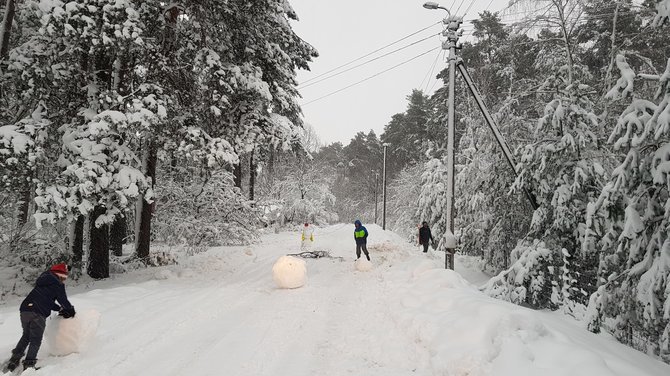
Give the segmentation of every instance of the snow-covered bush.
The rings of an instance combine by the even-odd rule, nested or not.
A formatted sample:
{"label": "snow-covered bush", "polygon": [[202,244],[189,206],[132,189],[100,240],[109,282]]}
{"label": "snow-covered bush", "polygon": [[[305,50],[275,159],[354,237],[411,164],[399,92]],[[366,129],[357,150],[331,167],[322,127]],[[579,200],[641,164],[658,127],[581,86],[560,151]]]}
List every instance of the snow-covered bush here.
{"label": "snow-covered bush", "polygon": [[329,224],[338,220],[338,215],[335,211],[335,197],[331,190],[331,185],[335,177],[306,157],[290,157],[286,164],[277,169],[284,173],[272,178],[272,181],[266,180],[259,195],[259,206],[263,207],[269,220],[274,221],[281,225],[289,223],[302,223],[306,222],[320,224]]}
{"label": "snow-covered bush", "polygon": [[511,253],[511,259],[512,263],[510,268],[489,280],[483,288],[484,292],[490,296],[517,304],[525,305],[536,308],[556,308],[559,302],[556,298],[555,290],[559,280],[558,276],[560,261],[556,251],[548,247],[542,242],[534,239],[533,243],[520,242]]}
{"label": "snow-covered bush", "polygon": [[223,171],[214,173],[204,170],[192,169],[189,174],[185,171],[171,175],[163,180],[161,185],[156,187],[156,205],[154,223],[154,232],[156,239],[171,245],[183,245],[187,248],[234,244],[247,244],[257,237],[255,229],[259,226],[260,210],[242,195],[238,188],[234,186],[232,174]]}

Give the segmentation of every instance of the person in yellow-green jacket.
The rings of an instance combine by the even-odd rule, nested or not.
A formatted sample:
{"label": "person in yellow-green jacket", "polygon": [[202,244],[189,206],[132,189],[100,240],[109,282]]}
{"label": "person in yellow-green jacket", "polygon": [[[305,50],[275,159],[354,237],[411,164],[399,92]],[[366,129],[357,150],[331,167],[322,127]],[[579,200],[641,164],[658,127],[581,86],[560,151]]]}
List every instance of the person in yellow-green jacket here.
{"label": "person in yellow-green jacket", "polygon": [[354,224],[355,226],[354,234],[354,238],[356,242],[356,251],[357,259],[361,258],[361,249],[369,262],[370,260],[369,253],[366,246],[367,242],[368,232],[366,228],[362,224],[360,220],[355,220]]}
{"label": "person in yellow-green jacket", "polygon": [[312,226],[309,225],[309,223],[304,223],[304,225],[301,237],[301,251],[304,252],[308,251],[312,248],[313,240],[314,242],[313,230]]}

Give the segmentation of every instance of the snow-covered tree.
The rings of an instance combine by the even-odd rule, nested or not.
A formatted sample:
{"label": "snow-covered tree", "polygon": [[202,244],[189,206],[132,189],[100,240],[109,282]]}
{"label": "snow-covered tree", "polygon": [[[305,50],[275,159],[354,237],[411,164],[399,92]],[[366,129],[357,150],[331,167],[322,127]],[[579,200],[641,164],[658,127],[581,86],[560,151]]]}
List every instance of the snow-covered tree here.
{"label": "snow-covered tree", "polygon": [[[22,180],[31,184],[40,183],[38,219],[66,218],[81,224],[81,215],[91,215],[92,232],[128,216],[135,217],[138,258],[147,259],[151,236],[151,218],[155,215],[151,192],[162,164],[189,161],[212,172],[229,170],[240,161],[238,154],[277,148],[290,148],[297,138],[301,124],[297,102],[296,69],[304,69],[317,52],[293,32],[289,20],[298,18],[286,0],[175,2],[126,0],[85,0],[69,3],[57,0],[36,0],[17,3],[18,33],[12,34],[2,82],[2,101],[10,104],[1,111],[4,139],[18,140],[17,132],[29,135],[26,145],[38,151],[43,168]],[[49,122],[33,127],[38,133],[24,127],[37,111]],[[107,246],[104,239],[95,247],[104,259]],[[141,203],[135,216],[129,210],[135,200]],[[103,266],[99,275],[107,276]],[[234,196],[233,190],[223,190]]]}
{"label": "snow-covered tree", "polygon": [[425,165],[425,169],[421,177],[421,190],[419,196],[417,212],[422,221],[429,222],[434,239],[438,242],[437,251],[446,251],[448,242],[444,239],[455,236],[448,227],[447,218],[445,211],[447,204],[447,165],[446,156],[441,158],[431,158]]}
{"label": "snow-covered tree", "polygon": [[[418,162],[418,164],[407,166],[388,183],[387,192],[387,228],[401,235],[410,242],[415,243],[417,239],[418,233],[417,227],[423,220],[418,212],[417,201],[421,195],[422,185],[422,175],[424,172],[424,164]],[[379,211],[381,219],[381,193],[380,195]]]}
{"label": "snow-covered tree", "polygon": [[[667,234],[670,221],[670,117],[670,59],[662,74],[635,74],[622,54],[616,60],[621,75],[615,86],[608,94],[609,98],[626,100],[630,103],[620,116],[609,140],[622,156],[621,164],[612,172],[610,181],[603,189],[597,201],[589,207],[589,231],[586,238],[590,246],[600,248],[599,287],[589,303],[590,330],[597,331],[604,327],[622,341],[640,349],[656,354],[666,361],[670,361],[670,269],[670,239]],[[635,78],[658,82],[656,94],[651,100],[635,96]]]}

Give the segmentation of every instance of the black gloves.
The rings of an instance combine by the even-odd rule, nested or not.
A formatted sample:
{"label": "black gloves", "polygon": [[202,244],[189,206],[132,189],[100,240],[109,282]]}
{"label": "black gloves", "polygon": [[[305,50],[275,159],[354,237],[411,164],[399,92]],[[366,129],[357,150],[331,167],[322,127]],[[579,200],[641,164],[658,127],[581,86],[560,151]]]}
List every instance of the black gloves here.
{"label": "black gloves", "polygon": [[76,312],[75,311],[74,307],[69,307],[71,308],[62,308],[59,312],[59,316],[61,316],[65,319],[74,317]]}

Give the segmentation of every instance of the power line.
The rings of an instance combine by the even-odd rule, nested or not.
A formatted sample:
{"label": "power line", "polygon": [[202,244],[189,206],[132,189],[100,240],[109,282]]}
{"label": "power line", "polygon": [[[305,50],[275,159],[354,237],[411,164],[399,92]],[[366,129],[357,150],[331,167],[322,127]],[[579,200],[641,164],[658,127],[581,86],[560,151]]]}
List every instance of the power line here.
{"label": "power line", "polygon": [[307,102],[301,105],[303,107],[317,101],[338,93],[352,87],[369,80],[373,78],[407,63],[438,49],[441,49],[441,46],[439,46],[422,53],[402,62],[368,77],[364,79],[322,96],[315,99]]}
{"label": "power line", "polygon": [[462,6],[465,1],[466,0],[461,0],[461,2],[455,12],[455,14],[459,14],[458,13]]}
{"label": "power line", "polygon": [[430,83],[430,77],[431,77],[433,73],[438,60],[442,51],[438,51],[436,57],[427,74],[424,78],[419,86],[419,88],[420,88],[424,86],[423,84],[425,80],[426,86],[424,93],[426,92]]}
{"label": "power line", "polygon": [[298,89],[303,89],[321,82],[340,75],[379,59],[400,51],[424,41],[439,35],[442,33],[437,33],[416,41],[407,45],[384,54],[373,58],[366,61],[360,64],[354,66],[342,71],[333,74],[312,82],[304,84],[299,86]]}
{"label": "power line", "polygon": [[[425,93],[431,92],[435,86],[440,80],[441,79],[436,77],[435,80],[428,91]],[[446,54],[446,50],[441,50],[442,54],[443,58],[444,58]]]}
{"label": "power line", "polygon": [[398,43],[430,28],[441,23],[441,21],[439,21],[419,30],[397,40],[362,56],[327,71],[323,73],[305,81],[301,84],[305,84],[337,70],[376,53],[386,48]]}
{"label": "power line", "polygon": [[450,7],[449,10],[449,14],[451,14],[451,10],[452,10],[454,5],[455,5],[457,0],[454,0],[454,1]]}
{"label": "power line", "polygon": [[468,13],[474,4],[475,4],[476,0],[472,0],[470,4],[464,13],[464,15]]}

